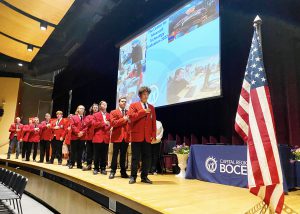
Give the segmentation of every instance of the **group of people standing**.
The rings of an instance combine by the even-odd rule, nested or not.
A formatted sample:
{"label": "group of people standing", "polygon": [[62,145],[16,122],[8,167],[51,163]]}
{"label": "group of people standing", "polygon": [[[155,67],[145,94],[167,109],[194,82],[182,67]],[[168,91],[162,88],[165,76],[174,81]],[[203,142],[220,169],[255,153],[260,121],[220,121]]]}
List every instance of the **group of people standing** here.
{"label": "group of people standing", "polygon": [[[119,155],[120,170],[122,178],[130,178],[129,183],[133,185],[136,181],[139,166],[141,161],[141,181],[145,183],[153,183],[148,177],[148,173],[155,172],[158,159],[159,149],[158,143],[161,141],[163,130],[161,123],[156,120],[155,108],[147,102],[151,89],[147,87],[141,87],[138,92],[141,101],[131,104],[128,110],[126,108],[126,97],[119,98],[118,108],[108,113],[107,111],[107,104],[104,100],[97,104],[93,104],[89,110],[89,115],[85,116],[85,108],[82,104],[78,106],[74,115],[69,115],[67,120],[63,118],[63,111],[56,111],[56,119],[52,120],[50,114],[46,113],[44,122],[39,123],[39,118],[35,117],[29,119],[29,123],[26,125],[21,124],[21,120],[18,116],[10,128],[10,143],[7,158],[9,159],[14,145],[16,148],[16,158],[18,158],[20,151],[20,141],[22,144],[22,160],[26,161],[30,161],[31,151],[33,145],[33,161],[36,161],[38,144],[40,144],[40,159],[38,162],[43,163],[45,156],[47,164],[53,164],[55,158],[59,159],[57,164],[62,165],[62,148],[64,143],[68,146],[69,154],[69,159],[67,163],[70,170],[75,166],[85,171],[92,170],[92,164],[94,164],[93,174],[107,174],[106,168],[107,166],[109,142],[113,143],[113,153],[111,161],[111,170],[109,176],[110,180],[115,177]],[[126,171],[126,161],[128,146],[131,142],[132,159],[131,162],[131,175],[129,176]],[[86,166],[82,167],[82,156],[84,148],[86,148]],[[52,149],[51,158],[50,155],[50,144]]]}

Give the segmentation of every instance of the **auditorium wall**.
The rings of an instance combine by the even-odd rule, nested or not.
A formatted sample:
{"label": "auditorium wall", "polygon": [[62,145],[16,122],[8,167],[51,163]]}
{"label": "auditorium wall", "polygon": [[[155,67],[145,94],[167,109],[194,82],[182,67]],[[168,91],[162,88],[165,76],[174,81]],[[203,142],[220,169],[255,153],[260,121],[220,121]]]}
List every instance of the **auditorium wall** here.
{"label": "auditorium wall", "polygon": [[[282,144],[300,145],[300,87],[300,35],[298,9],[300,3],[277,0],[271,1],[247,0],[243,1],[233,0],[220,1],[221,31],[221,60],[222,98],[213,99],[166,107],[157,108],[157,117],[164,125],[165,133],[178,134],[182,137],[194,133],[198,138],[212,136],[225,136],[229,138],[235,134],[234,127],[234,122],[237,106],[253,33],[253,21],[256,15],[260,15],[263,21],[262,26],[262,33],[264,61],[272,99],[278,142]],[[72,113],[78,104],[89,106],[93,103],[102,100],[108,101],[108,107],[110,111],[115,105],[118,62],[118,48],[116,44],[149,23],[182,1],[172,1],[166,4],[156,1],[123,0],[111,13],[106,15],[95,27],[87,38],[85,43],[79,48],[71,58],[69,66],[61,73],[56,78],[53,95],[53,110],[61,109],[66,111],[68,107],[68,90],[73,89]]]}
{"label": "auditorium wall", "polygon": [[0,106],[2,105],[4,109],[4,113],[3,117],[0,117],[0,154],[2,154],[6,152],[8,147],[9,137],[9,132],[8,132],[10,125],[14,120],[19,103],[18,102],[20,84],[22,82],[20,78],[6,77],[0,77]]}

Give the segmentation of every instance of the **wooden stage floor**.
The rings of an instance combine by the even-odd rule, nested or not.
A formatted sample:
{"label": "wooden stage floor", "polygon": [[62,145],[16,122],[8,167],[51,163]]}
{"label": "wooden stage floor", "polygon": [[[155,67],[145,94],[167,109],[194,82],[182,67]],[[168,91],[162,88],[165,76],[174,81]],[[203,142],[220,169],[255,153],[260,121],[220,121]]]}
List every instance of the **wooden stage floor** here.
{"label": "wooden stage floor", "polygon": [[[153,181],[152,185],[140,183],[140,179],[137,179],[138,183],[131,185],[128,184],[128,179],[121,179],[119,176],[112,180],[108,179],[108,175],[93,175],[91,171],[84,172],[78,169],[69,170],[66,166],[52,165],[30,162],[23,162],[20,160],[11,159],[10,162],[16,162],[24,164],[28,167],[39,168],[43,170],[55,172],[68,178],[73,178],[82,183],[88,183],[93,186],[97,186],[112,193],[136,202],[142,206],[149,207],[156,211],[163,213],[173,213],[178,214],[187,213],[194,213],[217,214],[222,213],[231,214],[241,214],[246,212],[260,202],[259,198],[249,193],[247,189],[194,180],[189,180],[177,178],[173,175],[152,175],[148,177]],[[300,190],[289,193],[285,198],[287,205],[300,213]],[[0,155],[0,160],[5,161],[5,155]]]}

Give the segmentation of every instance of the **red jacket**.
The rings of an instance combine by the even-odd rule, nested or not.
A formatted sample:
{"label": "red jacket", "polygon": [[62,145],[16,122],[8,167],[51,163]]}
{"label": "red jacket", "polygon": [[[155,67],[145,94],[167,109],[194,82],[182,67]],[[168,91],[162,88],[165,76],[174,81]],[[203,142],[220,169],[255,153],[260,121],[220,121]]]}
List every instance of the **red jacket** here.
{"label": "red jacket", "polygon": [[18,141],[20,141],[21,137],[22,139],[22,134],[23,124],[20,123],[18,128],[19,130],[18,132],[17,129],[17,125],[18,124],[15,123],[11,124],[9,131],[10,133],[9,139],[11,140],[15,137],[13,136],[16,136]]}
{"label": "red jacket", "polygon": [[[92,125],[94,129],[94,135],[92,141],[94,143],[104,143],[108,144],[109,143],[110,133],[110,125],[107,125],[105,124],[102,112],[98,112],[93,115],[94,116],[93,118]],[[110,115],[107,113],[105,114],[107,122],[108,121],[110,121]]]}
{"label": "red jacket", "polygon": [[23,125],[22,131],[21,134],[21,138],[23,142],[28,142],[29,137],[30,133],[30,126],[28,123],[27,125]]}
{"label": "red jacket", "polygon": [[151,139],[156,137],[156,118],[155,109],[152,105],[148,104],[147,104],[149,109],[151,109],[151,113],[146,113],[141,103],[142,102],[136,102],[131,104],[129,109],[128,114],[130,121],[129,126],[130,124],[131,141],[134,142],[141,142],[145,141],[149,143],[151,143]]}
{"label": "red jacket", "polygon": [[[72,128],[71,136],[71,140],[84,140],[85,138],[86,131],[87,129],[84,122],[85,119],[84,116],[82,120],[81,120],[79,115],[73,115],[71,118],[71,130]],[[78,135],[79,132],[83,132],[84,133],[82,137],[79,138]]]}
{"label": "red jacket", "polygon": [[[67,121],[66,124],[66,128],[67,126],[66,130],[65,139],[64,143],[67,145],[70,145],[71,138],[72,128],[71,130],[71,125],[70,121]],[[68,129],[70,126],[70,130]]]}
{"label": "red jacket", "polygon": [[[124,119],[122,113],[120,109],[116,109],[116,110],[111,111],[110,115],[111,125],[113,127],[111,135],[111,142],[114,143],[122,142],[123,140],[126,142],[130,142],[130,135],[129,130],[128,121]],[[125,110],[126,114],[128,113]]]}
{"label": "red jacket", "polygon": [[[42,125],[41,124],[35,125],[36,124],[31,124],[30,127],[30,133],[28,138],[28,142],[38,143],[40,142],[40,138],[42,127]],[[38,128],[40,129],[36,131],[33,129]]]}
{"label": "red jacket", "polygon": [[[57,139],[55,140],[60,140],[61,136],[63,139],[65,136],[65,131],[66,125],[65,127],[65,122],[64,118],[61,118],[61,119],[57,125],[58,119],[54,119],[51,123],[51,127],[53,134],[53,138]],[[59,126],[59,129],[55,129],[56,126]]]}
{"label": "red jacket", "polygon": [[93,139],[94,133],[94,127],[92,126],[92,122],[94,117],[93,115],[89,115],[85,117],[84,122],[87,129],[85,139],[91,141]]}
{"label": "red jacket", "polygon": [[[42,128],[41,133],[41,140],[51,141],[53,138],[53,131],[51,127],[51,123],[50,120],[48,123],[45,121],[44,120],[41,124]],[[50,124],[50,127],[47,127],[47,123],[48,124]]]}

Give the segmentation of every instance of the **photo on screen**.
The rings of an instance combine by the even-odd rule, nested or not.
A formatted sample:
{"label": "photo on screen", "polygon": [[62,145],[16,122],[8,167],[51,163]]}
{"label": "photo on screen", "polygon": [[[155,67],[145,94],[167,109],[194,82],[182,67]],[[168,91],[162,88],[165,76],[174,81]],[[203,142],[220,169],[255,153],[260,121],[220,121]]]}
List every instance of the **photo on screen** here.
{"label": "photo on screen", "polygon": [[219,0],[193,0],[162,19],[137,36],[124,43],[120,46],[117,92],[117,99],[122,96],[126,96],[128,104],[139,100],[137,90],[142,86],[149,86],[152,90],[148,102],[157,107],[197,100],[205,99],[222,95],[221,94],[220,61],[220,39]]}

